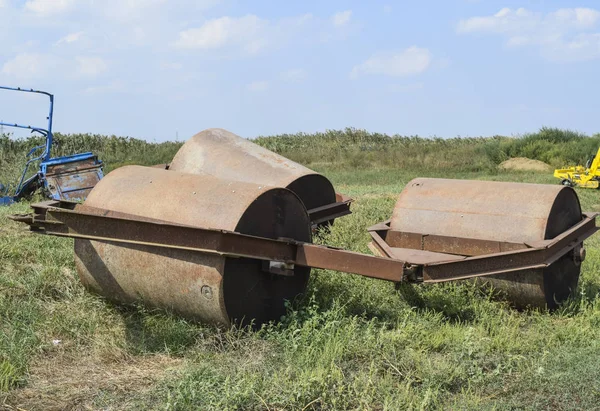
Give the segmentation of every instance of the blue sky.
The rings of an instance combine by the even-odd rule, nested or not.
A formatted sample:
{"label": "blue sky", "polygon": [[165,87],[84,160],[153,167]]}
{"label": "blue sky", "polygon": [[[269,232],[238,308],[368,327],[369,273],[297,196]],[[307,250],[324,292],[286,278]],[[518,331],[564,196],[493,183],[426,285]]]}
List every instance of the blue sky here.
{"label": "blue sky", "polygon": [[[521,0],[367,1],[99,0],[0,0],[0,85],[31,87],[51,91],[56,95],[55,131],[125,135],[159,141],[186,138],[208,127],[222,127],[246,137],[356,127],[379,132],[441,137],[521,134],[546,126],[569,128],[588,133],[599,132],[600,6],[597,1]],[[0,120],[44,124],[45,103],[43,99],[0,92]]]}

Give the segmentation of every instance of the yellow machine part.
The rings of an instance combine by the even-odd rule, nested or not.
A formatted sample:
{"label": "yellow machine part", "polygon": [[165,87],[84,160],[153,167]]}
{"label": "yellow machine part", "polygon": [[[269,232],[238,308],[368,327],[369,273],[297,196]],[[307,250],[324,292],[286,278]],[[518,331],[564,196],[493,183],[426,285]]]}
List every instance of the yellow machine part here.
{"label": "yellow machine part", "polygon": [[555,169],[553,176],[561,180],[561,184],[569,186],[588,188],[592,188],[596,189],[600,187],[600,147],[589,167],[589,168],[582,166],[577,166],[560,169]]}

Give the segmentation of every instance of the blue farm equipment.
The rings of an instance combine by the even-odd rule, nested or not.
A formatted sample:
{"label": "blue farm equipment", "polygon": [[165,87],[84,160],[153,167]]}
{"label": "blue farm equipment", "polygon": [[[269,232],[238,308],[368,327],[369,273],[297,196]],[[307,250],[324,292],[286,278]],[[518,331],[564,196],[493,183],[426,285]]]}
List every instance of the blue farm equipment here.
{"label": "blue farm equipment", "polygon": [[[40,94],[48,96],[50,102],[47,128],[0,122],[0,125],[24,129],[28,129],[45,137],[45,144],[32,148],[27,155],[28,159],[16,188],[12,191],[10,185],[6,186],[0,184],[0,205],[8,205],[30,196],[39,188],[49,198],[56,200],[69,200],[76,201],[85,199],[90,191],[103,176],[102,163],[94,154],[90,152],[54,158],[51,157],[51,150],[54,141],[52,131],[54,96],[47,92],[37,90],[6,87],[0,86],[0,90],[5,90]],[[31,164],[39,162],[39,168],[34,175],[27,177]],[[34,156],[39,150],[43,150],[40,155]]]}

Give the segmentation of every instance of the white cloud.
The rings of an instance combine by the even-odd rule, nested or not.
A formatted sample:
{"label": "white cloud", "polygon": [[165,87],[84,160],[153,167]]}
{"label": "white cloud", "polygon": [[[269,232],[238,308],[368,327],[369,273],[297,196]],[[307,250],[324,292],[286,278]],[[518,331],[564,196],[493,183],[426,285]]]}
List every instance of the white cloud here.
{"label": "white cloud", "polygon": [[420,90],[424,88],[424,83],[420,82],[416,82],[418,83],[401,84],[401,85],[397,84],[389,86],[388,89],[390,92],[401,93],[411,93]]}
{"label": "white cloud", "polygon": [[104,15],[109,20],[115,21],[122,24],[131,23],[132,21],[150,23],[149,26],[153,23],[162,19],[169,21],[170,13],[178,9],[178,7],[188,7],[189,15],[193,15],[202,5],[207,7],[217,0],[176,1],[160,0],[97,0],[93,12]]}
{"label": "white cloud", "polygon": [[108,93],[119,92],[125,90],[125,85],[120,81],[113,81],[113,82],[103,85],[87,87],[87,88],[83,90],[83,93],[88,94],[104,94]]}
{"label": "white cloud", "polygon": [[68,10],[72,8],[75,4],[77,0],[28,0],[25,4],[25,9],[34,13],[42,15],[48,15],[60,13]]}
{"label": "white cloud", "polygon": [[306,71],[302,69],[296,68],[297,69],[292,69],[282,72],[280,76],[282,80],[290,82],[299,82],[305,79],[307,75]]}
{"label": "white cloud", "polygon": [[12,59],[4,63],[0,71],[3,74],[19,79],[37,79],[47,77],[52,77],[56,79],[62,74],[65,77],[75,74],[86,77],[94,77],[107,71],[108,65],[101,57],[94,57],[80,56],[73,58],[69,58],[61,59],[54,55],[38,53],[23,53],[16,56]]}
{"label": "white cloud", "polygon": [[229,55],[233,53],[238,53],[254,54],[269,49],[273,49],[296,40],[306,41],[316,30],[312,25],[316,24],[314,17],[310,14],[298,15],[300,16],[287,17],[276,20],[269,20],[260,18],[254,15],[248,15],[241,17],[235,17],[225,16],[209,20],[200,26],[180,31],[177,40],[171,44],[178,49],[217,51],[223,55]]}
{"label": "white cloud", "polygon": [[600,58],[600,33],[583,33],[574,37],[567,41],[554,44],[548,45],[542,50],[542,54],[549,60],[560,62],[569,62],[590,60]]}
{"label": "white cloud", "polygon": [[340,27],[344,26],[349,23],[352,15],[352,11],[351,10],[348,10],[344,11],[335,13],[332,17],[332,22],[335,27]]}
{"label": "white cloud", "polygon": [[201,27],[188,29],[180,32],[179,37],[175,44],[176,47],[186,49],[217,49],[230,46],[238,46],[251,53],[256,52],[265,46],[266,40],[262,35],[267,22],[254,15],[248,15],[243,17],[237,18],[227,16],[210,20],[204,23]]}
{"label": "white cloud", "polygon": [[163,70],[181,70],[183,67],[184,66],[180,63],[165,61],[164,61],[160,63],[160,69]]}
{"label": "white cloud", "polygon": [[265,91],[269,88],[269,84],[268,82],[263,80],[264,81],[255,81],[247,85],[246,89],[252,92],[260,92]]}
{"label": "white cloud", "polygon": [[598,33],[590,33],[589,31],[597,27],[600,20],[600,11],[588,8],[565,8],[547,13],[534,12],[523,8],[513,10],[509,8],[504,8],[493,15],[468,18],[460,21],[457,27],[457,32],[465,34],[480,33],[497,34],[505,37],[507,46],[512,47],[535,46],[539,48],[542,55],[549,59],[566,61],[583,60],[600,57],[600,43]]}
{"label": "white cloud", "polygon": [[351,77],[355,78],[362,74],[376,74],[392,76],[407,76],[420,74],[430,67],[432,59],[432,55],[428,49],[412,46],[402,51],[394,52],[389,51],[376,53],[363,63],[354,67],[351,73]]}
{"label": "white cloud", "polygon": [[86,76],[94,77],[107,71],[108,65],[102,58],[98,57],[84,57],[80,56],[75,58],[77,65],[77,73],[81,75]]}
{"label": "white cloud", "polygon": [[64,43],[68,44],[76,42],[80,40],[84,33],[83,31],[81,31],[77,32],[71,33],[67,35],[60,39],[55,43],[56,45]]}
{"label": "white cloud", "polygon": [[596,10],[587,8],[576,8],[574,9],[561,9],[551,14],[552,18],[559,22],[562,22],[580,29],[593,28],[600,19],[600,12]]}
{"label": "white cloud", "polygon": [[166,3],[167,3],[167,0],[118,0],[118,6],[124,9],[129,11],[143,9],[143,8],[152,7]]}
{"label": "white cloud", "polygon": [[16,56],[3,64],[1,73],[19,79],[29,79],[42,77],[48,73],[57,66],[58,60],[54,57],[49,55],[38,53],[23,53]]}
{"label": "white cloud", "polygon": [[457,30],[462,33],[477,32],[484,32],[505,33],[509,35],[520,33],[538,34],[561,33],[574,29],[579,30],[593,28],[600,19],[600,12],[596,10],[587,8],[562,9],[546,14],[533,12],[523,8],[513,10],[509,8],[504,8],[492,16],[474,17],[460,21],[458,25]]}

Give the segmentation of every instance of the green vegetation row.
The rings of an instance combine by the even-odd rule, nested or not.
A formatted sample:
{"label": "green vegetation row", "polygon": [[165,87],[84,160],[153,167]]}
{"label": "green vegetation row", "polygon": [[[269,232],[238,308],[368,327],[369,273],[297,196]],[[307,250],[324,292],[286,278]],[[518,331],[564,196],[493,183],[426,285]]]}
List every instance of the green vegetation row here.
{"label": "green vegetation row", "polygon": [[257,143],[303,164],[322,163],[338,164],[340,168],[374,167],[413,169],[452,169],[458,171],[493,171],[501,162],[514,157],[525,157],[542,161],[556,167],[561,167],[568,164],[583,164],[600,147],[600,134],[589,136],[574,131],[551,128],[543,128],[538,132],[516,137],[496,136],[490,137],[446,138],[429,138],[372,133],[362,130],[348,128],[342,131],[327,131],[323,133],[307,134],[288,134],[256,138]]}
{"label": "green vegetation row", "polygon": [[[96,154],[105,164],[105,172],[124,165],[132,164],[151,165],[169,162],[183,143],[170,141],[159,143],[154,143],[143,140],[126,137],[108,136],[93,134],[64,134],[56,133],[54,146],[51,155],[55,157],[91,151]],[[13,183],[17,182],[27,160],[26,155],[33,147],[44,145],[44,138],[34,136],[27,138],[14,139],[8,134],[0,135],[0,181]],[[41,155],[41,149],[34,154]]]}
{"label": "green vegetation row", "polygon": [[[572,164],[584,164],[587,158],[596,152],[600,144],[600,134],[589,136],[574,131],[543,127],[539,132],[516,137],[495,136],[491,137],[445,138],[429,138],[371,133],[361,129],[347,128],[343,130],[332,130],[311,134],[300,133],[258,137],[254,141],[269,149],[306,165],[325,165],[341,169],[381,167],[385,168],[438,169],[453,169],[459,171],[492,171],[500,162],[513,157],[525,157],[540,160],[556,167]],[[182,143],[173,141],[154,143],[127,137],[105,136],[93,134],[57,134],[55,138],[57,143],[52,155],[59,156],[89,151],[96,153],[105,162],[108,170],[127,164],[139,164],[150,165],[170,161]],[[11,180],[16,178],[30,148],[44,143],[38,136],[25,139],[13,139],[8,135],[0,135],[0,177]]]}

